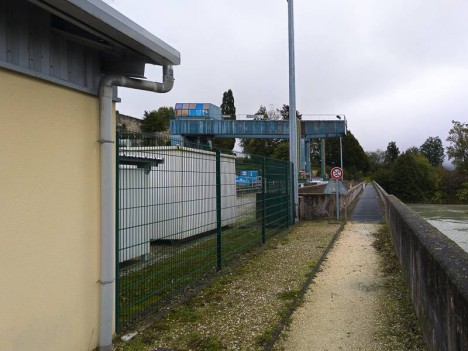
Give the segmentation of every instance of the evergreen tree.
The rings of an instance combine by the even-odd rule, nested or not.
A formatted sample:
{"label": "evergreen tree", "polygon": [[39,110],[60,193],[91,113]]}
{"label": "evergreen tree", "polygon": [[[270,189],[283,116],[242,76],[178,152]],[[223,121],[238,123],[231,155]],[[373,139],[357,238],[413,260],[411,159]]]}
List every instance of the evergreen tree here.
{"label": "evergreen tree", "polygon": [[394,141],[392,141],[388,144],[385,156],[385,162],[388,164],[392,164],[398,157],[400,153],[399,149]]}
{"label": "evergreen tree", "polygon": [[[284,103],[281,109],[278,109],[278,111],[280,114],[283,120],[289,120],[289,105],[285,104]],[[296,111],[296,118],[300,120],[302,119],[302,115],[297,109]]]}
{"label": "evergreen tree", "polygon": [[441,139],[438,137],[429,137],[421,146],[419,150],[429,161],[433,166],[441,166],[443,162],[444,158],[444,150]]}
{"label": "evergreen tree", "polygon": [[[220,105],[222,116],[230,116],[226,119],[232,120],[236,120],[236,110],[234,98],[233,93],[231,89],[227,90],[229,91],[223,93],[223,96],[221,106]],[[236,138],[215,138],[213,141],[213,146],[217,148],[225,150],[232,151],[235,145]]]}
{"label": "evergreen tree", "polygon": [[[343,167],[345,170],[345,178],[359,178],[359,175],[367,172],[370,166],[368,158],[360,144],[350,130],[348,130],[346,135],[342,139]],[[340,138],[326,138],[325,156],[327,167],[341,167],[340,142]]]}
{"label": "evergreen tree", "polygon": [[365,173],[370,169],[369,162],[367,156],[359,142],[351,132],[348,128],[346,136],[342,138],[343,152],[343,166],[348,172],[357,177],[359,173]]}
{"label": "evergreen tree", "polygon": [[231,89],[227,90],[229,91],[223,93],[223,96],[221,106],[220,105],[221,111],[223,116],[229,116],[229,119],[234,120],[236,120],[236,110],[234,98],[233,93]]}

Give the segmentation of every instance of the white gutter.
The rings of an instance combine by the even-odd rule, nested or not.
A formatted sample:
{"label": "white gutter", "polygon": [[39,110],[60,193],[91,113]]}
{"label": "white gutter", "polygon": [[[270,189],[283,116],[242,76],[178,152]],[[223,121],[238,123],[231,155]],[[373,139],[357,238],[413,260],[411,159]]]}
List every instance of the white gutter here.
{"label": "white gutter", "polygon": [[166,93],[172,89],[174,81],[172,66],[163,66],[163,83],[153,82],[130,78],[124,76],[110,75],[102,78],[99,89],[100,111],[100,141],[101,145],[100,152],[100,188],[101,234],[101,270],[99,283],[101,284],[100,299],[99,344],[99,351],[112,351],[112,338],[115,284],[115,235],[116,231],[115,224],[115,206],[114,202],[115,182],[114,153],[115,136],[113,129],[113,113],[112,109],[113,87],[119,86],[162,93]]}

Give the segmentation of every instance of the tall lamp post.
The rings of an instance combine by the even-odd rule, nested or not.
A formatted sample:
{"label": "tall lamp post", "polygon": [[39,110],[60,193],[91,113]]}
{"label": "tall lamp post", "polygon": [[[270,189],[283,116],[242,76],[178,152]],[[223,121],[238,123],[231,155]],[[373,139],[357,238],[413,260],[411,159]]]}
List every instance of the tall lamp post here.
{"label": "tall lamp post", "polygon": [[[342,144],[342,137],[340,137],[340,167],[343,171],[343,161]],[[341,116],[343,116],[346,122],[346,116],[344,115],[336,115],[336,118],[340,120],[341,120]],[[342,181],[344,177],[345,176],[343,176]],[[346,123],[345,121],[345,125],[346,125]]]}
{"label": "tall lamp post", "polygon": [[296,114],[295,76],[295,60],[294,37],[294,4],[293,0],[288,0],[288,12],[289,56],[289,139],[290,143],[289,148],[289,158],[293,168],[293,186],[295,218],[296,222],[298,219],[298,186],[297,155],[297,137]]}

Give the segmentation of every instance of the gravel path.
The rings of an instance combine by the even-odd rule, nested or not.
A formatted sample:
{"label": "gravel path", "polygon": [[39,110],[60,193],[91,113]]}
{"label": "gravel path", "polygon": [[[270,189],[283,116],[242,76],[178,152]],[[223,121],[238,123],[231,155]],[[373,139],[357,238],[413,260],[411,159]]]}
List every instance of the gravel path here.
{"label": "gravel path", "polygon": [[377,326],[379,322],[379,301],[382,297],[380,286],[381,275],[379,269],[378,256],[372,245],[374,238],[372,234],[379,229],[380,224],[360,223],[348,222],[334,247],[330,252],[325,262],[305,296],[303,305],[297,309],[293,316],[288,338],[277,345],[276,349],[293,350],[297,351],[306,350],[380,350],[377,334]]}
{"label": "gravel path", "polygon": [[340,223],[325,221],[302,222],[284,233],[271,237],[263,248],[238,258],[244,262],[235,267],[226,269],[223,275],[189,302],[143,330],[129,343],[116,342],[114,350],[148,351],[161,350],[212,351],[216,350],[261,351],[272,338],[274,332],[287,314],[292,303],[301,292],[302,287],[340,227]]}

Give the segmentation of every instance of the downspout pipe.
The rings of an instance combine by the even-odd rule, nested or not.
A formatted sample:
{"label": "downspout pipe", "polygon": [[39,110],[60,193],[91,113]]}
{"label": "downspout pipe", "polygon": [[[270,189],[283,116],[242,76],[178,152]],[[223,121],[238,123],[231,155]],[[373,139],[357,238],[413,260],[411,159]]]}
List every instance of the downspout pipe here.
{"label": "downspout pipe", "polygon": [[115,136],[113,129],[113,87],[118,86],[161,93],[169,92],[173,88],[174,80],[172,66],[163,66],[163,83],[154,82],[115,75],[109,75],[102,78],[99,87],[100,117],[100,206],[101,216],[100,229],[101,233],[100,242],[100,296],[99,339],[99,351],[112,351],[112,334],[114,322],[113,314],[114,308],[115,276],[115,239],[116,235],[115,220],[115,182],[114,153]]}

